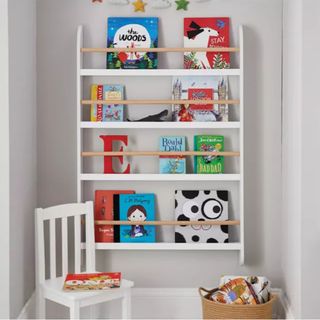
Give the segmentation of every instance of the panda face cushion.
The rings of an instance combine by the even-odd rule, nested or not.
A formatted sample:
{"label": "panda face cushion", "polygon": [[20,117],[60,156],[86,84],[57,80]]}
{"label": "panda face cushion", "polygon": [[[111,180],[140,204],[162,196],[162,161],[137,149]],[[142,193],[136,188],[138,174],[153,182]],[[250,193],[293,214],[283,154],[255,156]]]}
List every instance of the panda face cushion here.
{"label": "panda face cushion", "polygon": [[[228,191],[204,190],[175,190],[175,217],[177,221],[209,221],[216,220],[223,221],[228,220]],[[175,242],[194,243],[224,243],[228,242],[228,226],[214,226],[210,225],[184,226],[179,225],[175,227]]]}

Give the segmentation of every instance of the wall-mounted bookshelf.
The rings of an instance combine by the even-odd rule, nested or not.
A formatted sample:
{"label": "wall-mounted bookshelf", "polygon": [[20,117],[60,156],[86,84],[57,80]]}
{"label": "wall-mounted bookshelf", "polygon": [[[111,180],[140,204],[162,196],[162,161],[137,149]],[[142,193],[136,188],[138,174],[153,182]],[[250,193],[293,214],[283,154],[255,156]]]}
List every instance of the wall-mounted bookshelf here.
{"label": "wall-mounted bookshelf", "polygon": [[[229,69],[163,69],[141,70],[107,69],[88,69],[83,66],[83,54],[112,52],[117,49],[105,48],[85,48],[83,44],[83,27],[79,25],[77,35],[77,198],[79,202],[84,201],[83,190],[85,183],[106,182],[110,190],[113,182],[167,182],[172,183],[191,182],[223,184],[236,184],[239,192],[236,216],[232,228],[238,228],[238,240],[227,243],[176,243],[168,242],[146,243],[96,243],[96,250],[188,250],[192,251],[203,250],[212,251],[217,250],[238,251],[240,264],[244,264],[244,125],[244,104],[243,97],[244,83],[243,60],[243,27],[239,26],[239,48],[222,48],[224,51],[239,55],[239,68]],[[224,103],[233,105],[239,109],[237,121],[221,122],[90,122],[85,119],[83,110],[94,101],[84,99],[83,84],[85,77],[102,77],[106,78],[119,77],[133,78],[138,77],[173,77],[175,76],[233,76],[238,78],[239,88],[239,95],[238,99],[224,101]],[[237,172],[221,174],[169,174],[147,173],[115,174],[109,174],[84,172],[83,157],[101,157],[107,154],[101,151],[95,152],[88,150],[88,145],[84,146],[84,130],[99,130],[103,133],[108,132],[109,135],[114,130],[132,130],[137,133],[140,129],[157,130],[160,134],[170,135],[170,130],[183,130],[191,133],[195,130],[206,130],[207,134],[221,130],[230,130],[235,131],[238,140],[239,150],[227,150],[226,156],[236,157],[239,163]],[[153,100],[147,99],[132,100],[128,99],[121,102],[126,105],[132,104],[136,106],[147,104],[172,104],[175,100]],[[215,48],[151,48],[156,52],[164,52],[221,51]],[[146,152],[137,150],[128,152],[114,152],[107,155],[151,156],[159,156],[159,152]],[[157,228],[166,227],[161,225],[160,219]],[[187,155],[194,155],[190,151]],[[129,51],[135,50],[128,48]]]}

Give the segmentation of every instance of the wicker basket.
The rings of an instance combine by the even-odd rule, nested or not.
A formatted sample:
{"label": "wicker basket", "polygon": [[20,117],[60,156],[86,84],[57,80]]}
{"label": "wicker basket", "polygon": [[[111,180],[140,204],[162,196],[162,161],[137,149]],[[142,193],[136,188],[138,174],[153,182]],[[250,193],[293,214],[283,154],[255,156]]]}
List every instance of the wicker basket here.
{"label": "wicker basket", "polygon": [[270,300],[264,304],[252,305],[234,305],[218,303],[211,300],[209,298],[213,292],[217,291],[219,289],[207,290],[203,288],[199,288],[199,291],[202,301],[203,319],[272,319],[272,307],[276,297],[275,295],[272,295]]}

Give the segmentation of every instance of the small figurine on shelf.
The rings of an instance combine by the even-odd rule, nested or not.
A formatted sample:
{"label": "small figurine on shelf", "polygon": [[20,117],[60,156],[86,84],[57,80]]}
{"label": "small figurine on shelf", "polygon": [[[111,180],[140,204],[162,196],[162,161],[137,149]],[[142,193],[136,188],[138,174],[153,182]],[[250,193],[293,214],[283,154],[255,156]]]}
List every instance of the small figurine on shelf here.
{"label": "small figurine on shelf", "polygon": [[184,122],[192,122],[193,120],[192,114],[190,113],[189,106],[188,104],[182,104],[180,110],[178,114],[179,120],[179,121]]}
{"label": "small figurine on shelf", "polygon": [[168,110],[166,109],[157,114],[150,115],[146,117],[142,118],[138,120],[133,120],[127,119],[127,121],[140,122],[158,122],[167,121],[167,119],[163,119],[168,116]]}

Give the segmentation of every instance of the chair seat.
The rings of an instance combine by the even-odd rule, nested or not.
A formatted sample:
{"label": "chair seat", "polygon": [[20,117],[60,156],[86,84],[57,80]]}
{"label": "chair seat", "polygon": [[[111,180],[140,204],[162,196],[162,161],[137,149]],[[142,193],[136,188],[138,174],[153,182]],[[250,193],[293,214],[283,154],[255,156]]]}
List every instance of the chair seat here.
{"label": "chair seat", "polygon": [[104,302],[117,299],[122,298],[127,290],[133,287],[134,283],[128,280],[122,279],[120,288],[115,288],[108,290],[79,291],[64,291],[63,286],[65,278],[63,277],[58,277],[58,278],[46,280],[42,285],[44,297],[48,299],[62,304],[68,306],[70,301],[80,301],[82,306],[91,305],[89,304]]}

